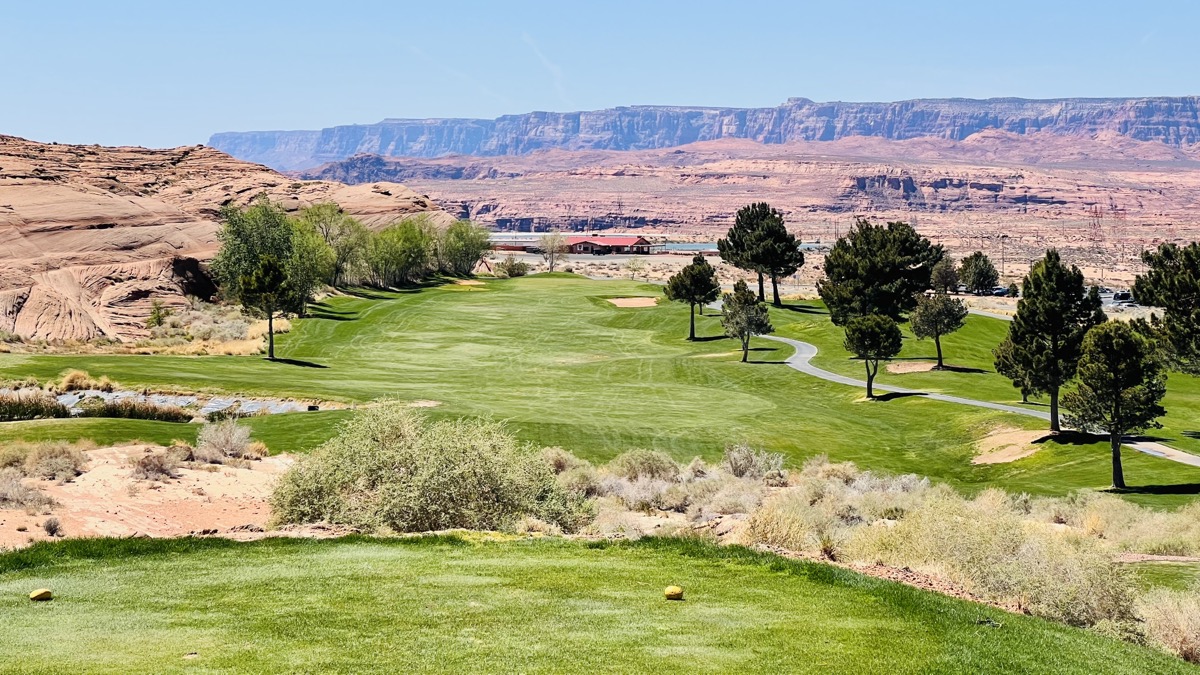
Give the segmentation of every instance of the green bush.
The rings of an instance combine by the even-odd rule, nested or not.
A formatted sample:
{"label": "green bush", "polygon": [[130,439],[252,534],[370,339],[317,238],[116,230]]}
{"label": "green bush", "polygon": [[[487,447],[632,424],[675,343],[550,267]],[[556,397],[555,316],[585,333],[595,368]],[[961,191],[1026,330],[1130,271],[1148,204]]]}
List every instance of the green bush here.
{"label": "green bush", "polygon": [[583,497],[560,487],[551,468],[538,451],[517,442],[498,422],[468,420],[431,422],[399,401],[362,411],[343,426],[336,437],[300,461],[282,476],[270,502],[279,523],[329,522],[371,530],[411,532],[461,528],[481,530],[514,529],[524,517],[533,517],[573,533],[590,520],[590,509]]}
{"label": "green bush", "polygon": [[518,260],[511,254],[496,264],[495,271],[498,276],[513,278],[524,276],[528,274],[530,267],[527,263]]}

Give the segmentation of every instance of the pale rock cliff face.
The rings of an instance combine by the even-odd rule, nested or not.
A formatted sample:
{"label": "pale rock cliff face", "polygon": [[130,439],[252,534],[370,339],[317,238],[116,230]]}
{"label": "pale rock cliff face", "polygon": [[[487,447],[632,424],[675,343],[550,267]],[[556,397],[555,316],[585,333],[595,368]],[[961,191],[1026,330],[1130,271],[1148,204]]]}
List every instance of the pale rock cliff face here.
{"label": "pale rock cliff face", "polygon": [[382,182],[352,186],[316,181],[299,181],[202,146],[169,150],[43,144],[0,135],[0,329],[33,339],[132,339],[145,334],[144,323],[153,299],[178,306],[186,295],[210,296],[214,289],[199,264],[217,252],[217,213],[223,204],[243,205],[262,194],[292,210],[321,201],[334,201],[369,225],[380,226],[414,214],[428,212],[440,223],[452,219],[432,201],[399,184]]}
{"label": "pale rock cliff face", "polygon": [[230,132],[213,135],[209,145],[245,160],[263,163],[282,170],[303,169],[365,153],[387,156],[434,157],[455,154],[484,156],[519,155],[546,149],[587,150],[641,150],[667,148],[702,141],[733,138],[772,144],[806,141],[831,141],[856,136],[901,140],[928,137],[961,140],[990,128],[1022,135],[1043,131],[1061,135],[1086,136],[1109,133],[1141,141],[1156,141],[1176,148],[1200,143],[1200,97],[1159,97],[1134,99],[925,99],[888,103],[818,103],[800,97],[773,108],[705,108],[639,106],[570,113],[536,112],[490,119],[387,119],[377,124],[341,126],[315,131],[286,131]]}

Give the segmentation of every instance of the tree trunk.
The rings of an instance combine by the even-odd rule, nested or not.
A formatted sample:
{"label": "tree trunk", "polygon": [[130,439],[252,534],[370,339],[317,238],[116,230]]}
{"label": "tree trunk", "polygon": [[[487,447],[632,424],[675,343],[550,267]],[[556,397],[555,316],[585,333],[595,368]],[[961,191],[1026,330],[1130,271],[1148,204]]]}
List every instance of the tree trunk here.
{"label": "tree trunk", "polygon": [[773,297],[773,305],[777,307],[781,307],[782,306],[779,294],[778,285],[778,277],[772,273],[771,278]]}
{"label": "tree trunk", "polygon": [[1050,430],[1054,432],[1061,432],[1059,420],[1059,387],[1053,387],[1049,393],[1050,397]]}
{"label": "tree trunk", "polygon": [[765,302],[764,285],[764,276],[762,272],[757,272],[758,288],[758,302]]}
{"label": "tree trunk", "polygon": [[873,390],[873,381],[875,374],[872,370],[869,360],[864,360],[867,378],[867,399],[874,399]]}
{"label": "tree trunk", "polygon": [[1110,432],[1110,439],[1112,454],[1112,480],[1114,488],[1122,489],[1126,487],[1123,475],[1123,471],[1121,455],[1121,435],[1117,432]]}
{"label": "tree trunk", "polygon": [[749,340],[749,336],[747,336],[742,339],[743,354],[742,361],[743,363],[747,362],[748,358]]}
{"label": "tree trunk", "polygon": [[695,341],[695,303],[690,303],[690,320],[689,341]]}
{"label": "tree trunk", "polygon": [[940,370],[944,369],[942,348],[940,342],[940,335],[936,335],[934,336],[937,353],[937,362],[936,369]]}
{"label": "tree trunk", "polygon": [[274,346],[273,316],[273,312],[268,312],[268,345],[269,343],[268,357],[271,361],[275,359]]}
{"label": "tree trunk", "polygon": [[703,303],[699,303],[699,312],[701,316],[704,316],[704,310],[705,304]]}

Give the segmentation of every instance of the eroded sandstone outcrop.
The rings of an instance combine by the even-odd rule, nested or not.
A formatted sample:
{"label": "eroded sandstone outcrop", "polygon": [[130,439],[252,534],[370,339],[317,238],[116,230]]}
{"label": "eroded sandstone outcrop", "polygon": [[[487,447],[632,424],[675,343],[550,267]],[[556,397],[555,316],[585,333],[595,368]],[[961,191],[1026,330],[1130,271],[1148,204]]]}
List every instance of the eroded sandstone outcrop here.
{"label": "eroded sandstone outcrop", "polygon": [[384,182],[351,186],[320,181],[297,181],[262,166],[239,161],[217,150],[201,146],[163,150],[44,144],[0,135],[0,329],[35,339],[128,339],[142,335],[150,304],[155,300],[181,305],[184,295],[210,295],[213,289],[198,265],[216,252],[217,213],[223,204],[242,205],[263,194],[293,210],[315,202],[334,201],[369,225],[382,225],[418,212],[431,212],[441,221],[449,218],[436,204],[402,185]]}

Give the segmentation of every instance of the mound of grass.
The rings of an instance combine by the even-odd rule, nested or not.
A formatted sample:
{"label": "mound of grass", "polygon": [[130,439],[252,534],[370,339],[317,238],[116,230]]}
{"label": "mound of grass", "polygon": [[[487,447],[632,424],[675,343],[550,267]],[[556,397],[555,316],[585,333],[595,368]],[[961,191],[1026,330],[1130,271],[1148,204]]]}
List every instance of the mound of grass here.
{"label": "mound of grass", "polygon": [[[647,539],[637,543],[588,545],[551,540],[472,543],[447,537],[379,540],[354,537],[335,541],[273,540],[244,544],[212,539],[63,541],[0,556],[0,661],[26,670],[156,672],[186,667],[244,671],[384,671],[445,670],[551,672],[574,670],[633,672],[1053,672],[1190,673],[1186,664],[1155,651],[1029,617],[1020,616],[819,565],[689,541]],[[52,587],[56,598],[48,607],[27,601],[29,588]],[[661,590],[672,583],[685,587],[684,602],[664,601]]]}

